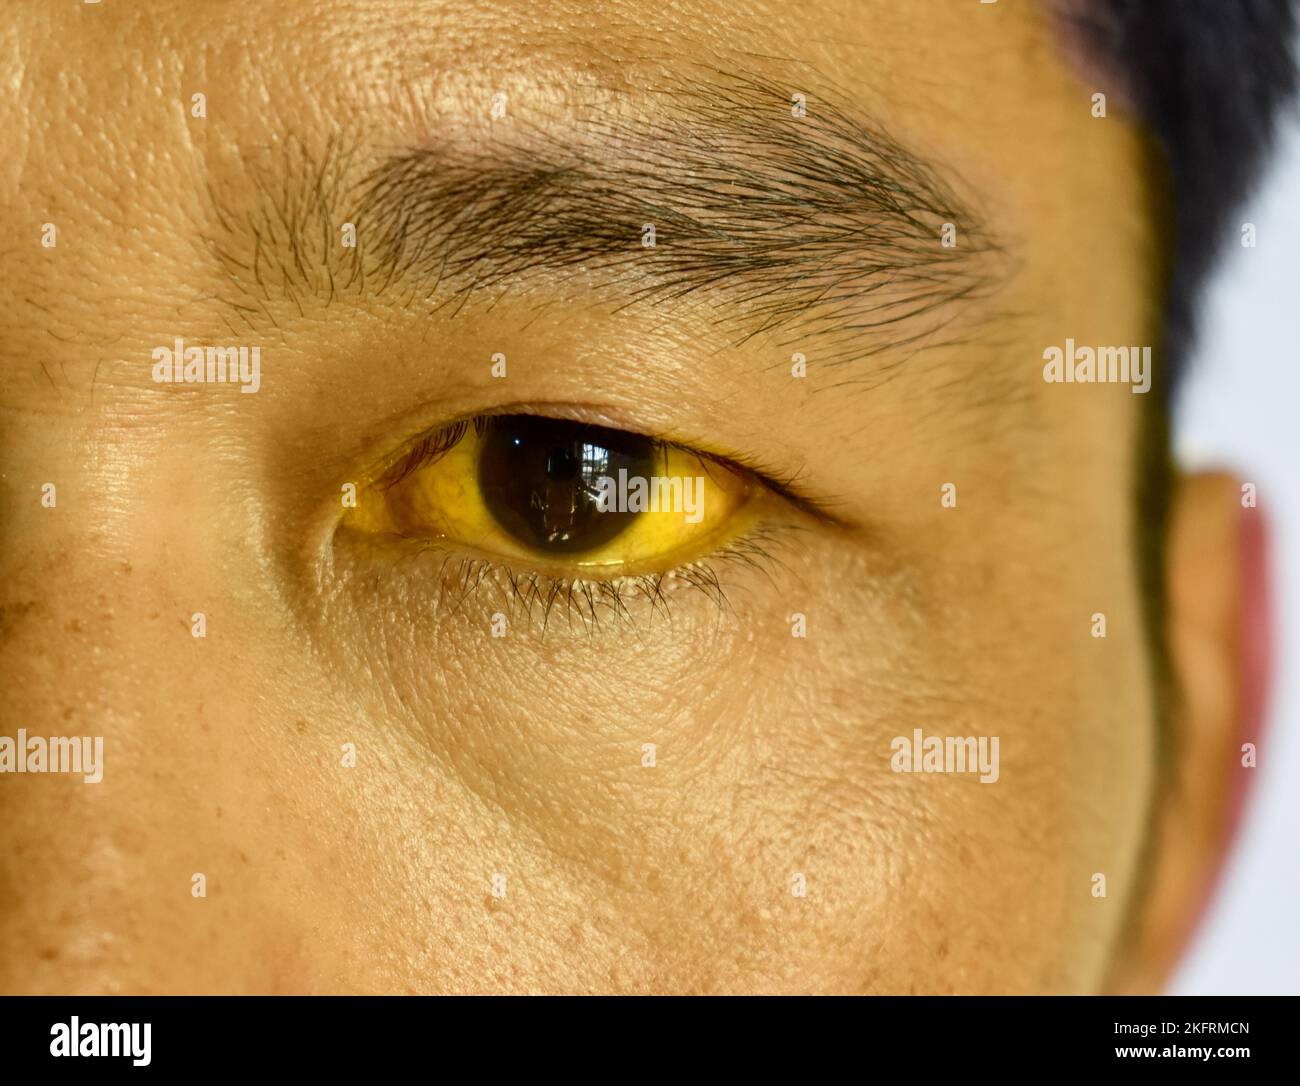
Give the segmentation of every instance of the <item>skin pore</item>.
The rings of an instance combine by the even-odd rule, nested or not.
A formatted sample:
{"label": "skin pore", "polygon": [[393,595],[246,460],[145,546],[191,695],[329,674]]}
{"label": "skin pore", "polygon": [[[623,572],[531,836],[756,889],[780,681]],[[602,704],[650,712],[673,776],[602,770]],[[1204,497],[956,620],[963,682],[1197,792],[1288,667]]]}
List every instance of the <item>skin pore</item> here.
{"label": "skin pore", "polygon": [[[2,119],[12,142],[0,179],[13,228],[0,272],[0,734],[103,735],[106,765],[99,785],[50,774],[0,777],[0,992],[1084,992],[1158,985],[1211,864],[1225,741],[1234,723],[1234,594],[1179,591],[1235,564],[1233,481],[1181,482],[1171,566],[1183,760],[1157,766],[1157,690],[1135,560],[1134,453],[1147,402],[1122,385],[1044,383],[1042,353],[1050,345],[1153,343],[1161,250],[1139,129],[1118,111],[1103,119],[1036,6],[817,0],[815,4],[370,2],[57,5],[23,0],[4,24]],[[497,413],[537,414],[667,438],[789,486],[764,491],[752,562],[723,554],[711,567],[726,602],[682,578],[603,608],[566,589],[518,593],[500,570],[457,578],[459,564],[346,524],[340,493],[447,423]],[[674,259],[692,201],[627,184],[667,126],[725,177],[716,136],[741,130],[757,175],[793,125],[818,123],[833,109],[927,167],[952,210],[969,293],[872,325],[898,279],[844,250],[833,267],[837,301],[769,327],[743,268],[675,298],[644,262]],[[628,200],[589,261],[549,261],[475,286],[482,261],[439,279],[477,235],[433,230],[434,264],[396,260],[378,277],[388,219],[358,202],[384,162],[427,148],[472,181],[498,162],[584,163],[588,188],[499,232],[484,261],[537,221],[570,225],[597,189]],[[156,384],[151,352],[176,340],[261,347],[261,387]],[[891,740],[925,734],[1000,738],[1000,778],[891,772]],[[938,217],[904,235],[916,279],[946,259]],[[718,216],[779,237],[782,221],[740,202]],[[830,220],[831,234],[867,244],[879,213]],[[1156,812],[1158,772],[1180,779],[1180,805]],[[646,250],[641,227],[657,205],[669,225]],[[707,215],[691,241],[716,259]],[[358,255],[343,251],[340,229],[356,218]],[[798,202],[779,210],[797,232]]]}

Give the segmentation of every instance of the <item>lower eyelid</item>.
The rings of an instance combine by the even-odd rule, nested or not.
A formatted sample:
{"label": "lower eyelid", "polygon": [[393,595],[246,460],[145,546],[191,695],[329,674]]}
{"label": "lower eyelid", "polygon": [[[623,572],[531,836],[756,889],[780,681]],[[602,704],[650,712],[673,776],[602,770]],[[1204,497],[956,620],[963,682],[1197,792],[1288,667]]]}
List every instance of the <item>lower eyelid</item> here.
{"label": "lower eyelid", "polygon": [[787,567],[786,558],[796,549],[807,526],[791,521],[759,522],[712,553],[660,573],[624,574],[607,579],[526,569],[495,559],[471,555],[454,545],[438,541],[378,536],[341,527],[335,532],[335,546],[341,553],[343,570],[377,574],[389,580],[400,579],[399,598],[409,600],[413,594],[427,596],[435,614],[444,616],[459,612],[491,613],[494,607],[540,622],[542,629],[558,609],[563,617],[587,625],[613,618],[637,623],[639,617],[666,616],[695,598],[724,611],[732,610],[733,593],[758,581],[770,586]]}
{"label": "lower eyelid", "polygon": [[597,561],[572,558],[566,560],[539,554],[494,552],[448,536],[419,536],[397,530],[341,524],[334,537],[346,541],[367,537],[376,551],[393,555],[415,555],[433,549],[441,553],[452,553],[470,560],[497,564],[511,569],[521,575],[535,575],[561,581],[610,581],[621,577],[666,576],[694,563],[704,561],[750,536],[762,536],[773,528],[769,521],[775,498],[759,493],[736,510],[727,524],[710,533],[687,552],[676,555],[669,553],[657,557],[653,567],[649,561],[631,563],[613,558]]}

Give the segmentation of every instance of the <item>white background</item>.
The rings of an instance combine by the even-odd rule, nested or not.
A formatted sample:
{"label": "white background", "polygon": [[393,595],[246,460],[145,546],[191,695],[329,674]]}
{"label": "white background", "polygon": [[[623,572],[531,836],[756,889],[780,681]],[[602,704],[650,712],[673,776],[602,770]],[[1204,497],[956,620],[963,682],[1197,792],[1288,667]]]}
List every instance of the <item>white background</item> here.
{"label": "white background", "polygon": [[1191,467],[1226,466],[1257,485],[1260,505],[1272,528],[1275,624],[1273,693],[1253,788],[1248,796],[1236,848],[1225,866],[1218,894],[1169,989],[1174,994],[1300,994],[1300,667],[1300,474],[1300,173],[1300,120],[1291,114],[1272,169],[1255,199],[1242,209],[1240,220],[1257,226],[1257,247],[1250,250],[1232,242],[1205,301],[1203,331],[1193,373],[1176,408],[1175,445],[1181,462]]}

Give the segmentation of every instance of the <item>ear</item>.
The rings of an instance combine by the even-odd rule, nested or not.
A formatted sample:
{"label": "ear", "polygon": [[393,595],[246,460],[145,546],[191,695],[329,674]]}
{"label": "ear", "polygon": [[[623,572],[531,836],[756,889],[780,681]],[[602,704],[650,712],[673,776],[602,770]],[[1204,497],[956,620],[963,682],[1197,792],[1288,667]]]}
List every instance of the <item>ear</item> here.
{"label": "ear", "polygon": [[1269,595],[1265,523],[1246,484],[1227,474],[1180,476],[1172,510],[1167,558],[1168,632],[1172,687],[1170,760],[1157,799],[1149,888],[1136,922],[1132,945],[1116,965],[1112,989],[1126,993],[1160,991],[1202,917],[1234,835],[1241,804],[1251,778],[1269,677]]}

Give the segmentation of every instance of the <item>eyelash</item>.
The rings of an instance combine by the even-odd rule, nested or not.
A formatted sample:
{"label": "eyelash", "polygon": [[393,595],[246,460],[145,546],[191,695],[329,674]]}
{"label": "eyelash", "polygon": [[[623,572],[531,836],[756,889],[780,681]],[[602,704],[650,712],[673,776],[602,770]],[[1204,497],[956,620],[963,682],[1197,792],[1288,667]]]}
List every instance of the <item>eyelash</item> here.
{"label": "eyelash", "polygon": [[380,476],[377,485],[382,489],[390,489],[418,470],[434,463],[453,449],[467,435],[471,423],[480,437],[491,423],[491,416],[478,416],[472,419],[462,419],[430,433],[418,440],[410,451],[402,456],[386,471]]}
{"label": "eyelash", "polygon": [[[630,605],[640,601],[648,605],[652,614],[671,620],[671,599],[679,588],[699,590],[721,613],[733,610],[719,572],[729,565],[759,571],[771,581],[774,570],[786,567],[777,550],[790,542],[789,534],[800,529],[790,523],[759,525],[711,555],[665,572],[606,579],[561,576],[533,571],[520,571],[502,562],[460,555],[434,540],[420,544],[420,555],[443,554],[437,608],[443,611],[451,595],[451,615],[483,591],[495,587],[504,593],[512,606],[521,606],[530,622],[539,606],[541,628],[544,633],[556,608],[562,606],[570,629],[577,619],[590,634],[599,628],[603,611],[621,620],[634,622]],[[481,436],[498,416],[481,415],[456,421],[426,435],[379,476],[376,486],[387,490],[448,453],[468,435],[470,426]],[[819,518],[829,520],[829,514],[810,499],[791,490],[794,478],[782,480],[730,459],[705,453],[683,444],[655,438],[656,451],[678,448],[729,470],[746,472],[769,490]]]}
{"label": "eyelash", "polygon": [[[800,472],[781,475],[759,464],[735,457],[722,456],[697,449],[687,444],[660,437],[652,437],[657,454],[672,449],[688,453],[707,463],[751,476],[767,489],[818,521],[832,525],[842,525],[846,523],[830,511],[834,501],[826,497],[816,496],[804,490],[799,483]],[[427,434],[416,442],[411,451],[400,456],[376,481],[381,490],[394,486],[421,468],[429,466],[448,453],[468,434],[471,425],[480,437],[499,417],[520,412],[504,410],[491,414],[484,414],[456,421]]]}
{"label": "eyelash", "polygon": [[519,571],[504,563],[460,555],[436,542],[421,543],[421,556],[441,553],[444,557],[438,573],[441,583],[435,606],[441,613],[454,614],[483,592],[495,589],[504,594],[511,605],[521,607],[529,623],[537,619],[544,634],[557,608],[561,607],[569,629],[579,622],[588,634],[596,633],[605,614],[637,627],[631,608],[639,603],[648,606],[652,618],[657,615],[671,622],[673,597],[678,590],[700,591],[721,613],[733,610],[719,572],[727,565],[756,570],[772,581],[774,570],[788,568],[778,552],[790,543],[789,533],[800,531],[798,525],[762,525],[707,557],[662,573],[635,575],[606,580],[556,576],[535,571]]}

